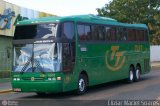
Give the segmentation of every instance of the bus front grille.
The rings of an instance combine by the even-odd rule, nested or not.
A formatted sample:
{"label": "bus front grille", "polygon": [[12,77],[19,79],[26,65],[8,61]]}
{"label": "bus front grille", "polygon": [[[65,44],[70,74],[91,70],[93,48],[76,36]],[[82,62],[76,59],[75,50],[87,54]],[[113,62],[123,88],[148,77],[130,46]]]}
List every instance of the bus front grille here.
{"label": "bus front grille", "polygon": [[23,77],[22,80],[33,81],[44,80],[44,78],[40,77]]}

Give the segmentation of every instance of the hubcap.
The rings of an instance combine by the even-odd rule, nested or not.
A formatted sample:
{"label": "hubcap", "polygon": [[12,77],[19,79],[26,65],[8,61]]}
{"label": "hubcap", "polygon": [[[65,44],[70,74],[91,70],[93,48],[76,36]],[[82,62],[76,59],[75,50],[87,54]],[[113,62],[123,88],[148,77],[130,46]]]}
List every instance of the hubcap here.
{"label": "hubcap", "polygon": [[133,79],[133,71],[130,71],[130,81],[134,80]]}
{"label": "hubcap", "polygon": [[80,91],[84,91],[85,87],[85,83],[84,79],[81,78],[79,81],[79,89]]}
{"label": "hubcap", "polygon": [[139,69],[137,69],[136,72],[136,77],[138,80],[140,76],[139,75]]}

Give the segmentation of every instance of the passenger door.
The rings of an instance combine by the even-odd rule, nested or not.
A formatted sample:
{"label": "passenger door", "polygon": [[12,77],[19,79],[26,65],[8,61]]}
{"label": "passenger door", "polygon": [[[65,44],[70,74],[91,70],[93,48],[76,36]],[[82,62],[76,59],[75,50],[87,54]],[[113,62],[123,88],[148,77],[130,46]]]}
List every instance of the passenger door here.
{"label": "passenger door", "polygon": [[63,67],[62,69],[64,73],[63,86],[63,91],[69,91],[75,89],[77,87],[75,77],[76,79],[76,75],[74,74],[73,73],[75,65],[76,48],[75,37],[75,29],[74,22],[64,22],[62,26],[63,26],[62,29],[63,29],[62,34],[62,40],[63,38],[62,45],[62,67]]}
{"label": "passenger door", "polygon": [[74,68],[75,62],[75,49],[76,51],[75,46],[75,33],[74,26],[74,22],[64,22],[63,25],[63,30],[62,37],[64,40],[62,44],[63,47],[62,52],[63,53],[62,56],[63,63],[62,63],[64,73],[65,72],[72,72]]}

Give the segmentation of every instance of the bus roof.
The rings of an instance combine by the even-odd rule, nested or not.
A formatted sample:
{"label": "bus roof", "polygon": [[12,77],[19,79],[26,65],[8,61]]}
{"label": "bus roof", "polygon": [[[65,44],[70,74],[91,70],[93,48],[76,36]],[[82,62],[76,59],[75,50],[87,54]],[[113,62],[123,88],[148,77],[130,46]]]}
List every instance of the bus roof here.
{"label": "bus roof", "polygon": [[20,21],[16,24],[19,25],[24,25],[35,24],[42,23],[57,22],[71,21],[88,23],[101,24],[108,25],[119,26],[124,27],[139,28],[143,28],[147,29],[148,27],[144,24],[131,24],[118,22],[117,20],[111,18],[98,16],[90,14],[88,15],[79,15],[69,16],[61,17],[55,16],[45,17],[33,19],[26,20]]}

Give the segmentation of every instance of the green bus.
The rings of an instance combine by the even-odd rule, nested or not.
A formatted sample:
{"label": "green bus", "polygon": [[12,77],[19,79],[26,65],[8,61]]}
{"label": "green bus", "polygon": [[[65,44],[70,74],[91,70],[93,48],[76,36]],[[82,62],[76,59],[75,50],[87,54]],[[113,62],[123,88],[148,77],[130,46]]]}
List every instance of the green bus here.
{"label": "green bus", "polygon": [[130,82],[138,81],[142,75],[150,72],[150,46],[148,37],[148,29],[146,25],[142,24],[131,24],[123,23],[119,22],[114,19],[108,18],[92,15],[75,15],[77,16],[57,17],[48,17],[21,21],[17,23],[13,40],[13,61],[12,82],[12,86],[14,91],[19,92],[35,92],[39,95],[49,93],[57,93],[71,91],[77,91],[78,94],[82,94],[86,92],[87,87],[109,82],[119,80],[126,79]]}

